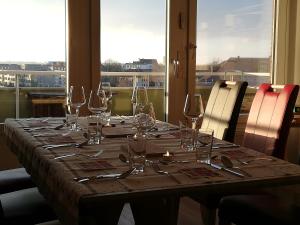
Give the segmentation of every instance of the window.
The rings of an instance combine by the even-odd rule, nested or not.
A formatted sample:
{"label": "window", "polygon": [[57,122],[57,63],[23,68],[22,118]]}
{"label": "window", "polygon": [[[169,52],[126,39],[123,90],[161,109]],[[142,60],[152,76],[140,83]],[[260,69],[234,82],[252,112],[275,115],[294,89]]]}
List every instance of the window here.
{"label": "window", "polygon": [[272,60],[273,0],[250,0],[243,1],[233,0],[227,1],[209,0],[198,0],[197,13],[197,53],[196,57],[197,85],[211,85],[214,80],[224,78],[233,80],[238,79],[247,80],[250,86],[256,86],[263,82],[270,82],[271,76],[270,72]]}
{"label": "window", "polygon": [[30,1],[14,0],[1,1],[1,8],[5,9],[0,15],[0,19],[3,32],[1,36],[0,47],[0,68],[1,102],[7,105],[6,111],[0,111],[0,121],[2,122],[5,118],[17,116],[17,117],[40,116],[34,115],[31,106],[31,102],[30,93],[37,92],[64,92],[66,78],[65,69],[65,0],[46,0],[42,1],[34,0]]}
{"label": "window", "polygon": [[166,0],[155,0],[151,1],[145,0],[101,0],[101,33],[101,42],[100,46],[101,52],[101,81],[110,82],[113,90],[116,94],[113,99],[113,113],[131,115],[132,111],[130,100],[133,85],[146,86],[148,89],[149,100],[154,104],[157,118],[164,120],[164,88],[165,84],[166,28]]}
{"label": "window", "polygon": [[266,82],[271,82],[272,47],[273,31],[273,0],[247,0],[243,1],[235,0],[222,1],[216,0],[197,0],[197,39],[196,62],[196,92],[202,91],[211,86],[215,80],[223,79],[232,80],[243,80],[247,81],[250,87],[257,86],[261,83]]}

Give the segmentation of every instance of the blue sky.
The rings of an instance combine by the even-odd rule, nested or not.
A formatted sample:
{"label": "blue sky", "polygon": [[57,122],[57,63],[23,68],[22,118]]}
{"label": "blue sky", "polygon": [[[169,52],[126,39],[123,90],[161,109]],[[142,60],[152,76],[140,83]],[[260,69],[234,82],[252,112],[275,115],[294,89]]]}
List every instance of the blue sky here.
{"label": "blue sky", "polygon": [[272,0],[198,0],[198,5],[197,10],[198,14],[197,21],[197,64],[204,64],[216,60],[224,60],[230,57],[234,57],[238,56],[245,57],[269,57],[271,53],[272,31]]}
{"label": "blue sky", "polygon": [[[232,56],[251,57],[269,57],[271,52],[272,12],[272,0],[198,0],[197,37],[197,64],[204,64],[215,60],[224,60]],[[0,15],[0,24],[5,33],[0,36],[0,61],[49,61],[65,59],[65,5],[64,0],[0,0],[0,6],[3,10]],[[163,61],[165,54],[165,33],[166,5],[165,0],[101,0],[102,11],[102,37],[102,47],[101,52],[102,60],[113,59],[122,63],[144,58],[157,58],[159,62]]]}

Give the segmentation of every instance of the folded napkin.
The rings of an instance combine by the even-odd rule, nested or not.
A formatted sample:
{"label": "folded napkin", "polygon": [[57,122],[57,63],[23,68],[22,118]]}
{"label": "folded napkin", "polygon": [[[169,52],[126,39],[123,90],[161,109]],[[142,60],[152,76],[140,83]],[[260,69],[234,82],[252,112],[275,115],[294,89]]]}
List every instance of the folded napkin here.
{"label": "folded napkin", "polygon": [[105,137],[109,138],[118,137],[125,137],[129,135],[132,135],[136,133],[136,130],[134,130],[130,127],[125,127],[119,126],[117,127],[103,127],[102,131],[102,135]]}
{"label": "folded napkin", "polygon": [[180,169],[178,172],[182,173],[190,177],[191,178],[196,179],[194,178],[209,177],[220,177],[222,176],[218,173],[206,168],[202,167],[197,167],[195,168],[190,168]]}
{"label": "folded napkin", "polygon": [[84,162],[76,163],[76,164],[80,169],[88,171],[95,170],[99,170],[112,169],[116,168],[113,165],[106,161],[100,160],[96,161],[94,161]]}
{"label": "folded napkin", "polygon": [[68,136],[57,135],[57,136],[44,137],[40,136],[42,137],[36,137],[38,141],[42,143],[43,144],[59,144],[72,143],[76,143],[76,142],[72,137]]}
{"label": "folded napkin", "polygon": [[40,127],[44,127],[49,125],[50,124],[46,121],[30,121],[26,122],[23,122],[24,126],[31,127],[29,128]]}

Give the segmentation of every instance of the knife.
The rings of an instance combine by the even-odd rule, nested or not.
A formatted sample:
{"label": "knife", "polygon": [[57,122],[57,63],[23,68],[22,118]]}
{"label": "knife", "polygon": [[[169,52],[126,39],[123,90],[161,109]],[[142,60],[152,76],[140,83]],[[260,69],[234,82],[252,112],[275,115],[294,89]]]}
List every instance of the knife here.
{"label": "knife", "polygon": [[214,168],[216,169],[223,170],[239,177],[245,177],[243,174],[231,169],[223,167],[213,163],[210,163],[209,165]]}
{"label": "knife", "polygon": [[217,145],[212,146],[212,149],[216,149],[227,148],[231,148],[240,147],[240,145],[233,144],[230,144],[226,145],[219,145],[215,146]]}

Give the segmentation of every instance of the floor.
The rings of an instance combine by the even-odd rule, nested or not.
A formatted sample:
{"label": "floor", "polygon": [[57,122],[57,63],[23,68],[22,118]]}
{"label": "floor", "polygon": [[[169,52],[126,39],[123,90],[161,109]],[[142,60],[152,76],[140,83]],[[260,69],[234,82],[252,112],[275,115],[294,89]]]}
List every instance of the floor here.
{"label": "floor", "polygon": [[[181,199],[179,211],[178,225],[203,225],[201,218],[200,209],[199,204],[191,199],[186,197]],[[126,204],[122,212],[118,225],[134,225],[134,221],[130,208],[128,204]]]}

